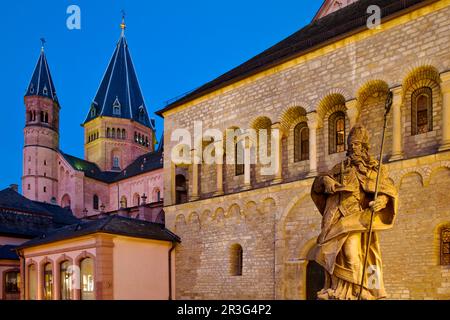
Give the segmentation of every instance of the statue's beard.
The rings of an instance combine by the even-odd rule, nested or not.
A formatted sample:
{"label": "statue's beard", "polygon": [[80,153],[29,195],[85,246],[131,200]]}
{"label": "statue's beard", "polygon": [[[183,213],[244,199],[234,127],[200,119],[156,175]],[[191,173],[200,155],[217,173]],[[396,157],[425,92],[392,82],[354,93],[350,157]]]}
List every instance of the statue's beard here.
{"label": "statue's beard", "polygon": [[361,151],[349,150],[348,155],[348,159],[351,163],[352,164],[357,167],[360,172],[366,173],[370,169],[375,169],[379,163],[369,155],[368,150],[364,149],[361,149]]}

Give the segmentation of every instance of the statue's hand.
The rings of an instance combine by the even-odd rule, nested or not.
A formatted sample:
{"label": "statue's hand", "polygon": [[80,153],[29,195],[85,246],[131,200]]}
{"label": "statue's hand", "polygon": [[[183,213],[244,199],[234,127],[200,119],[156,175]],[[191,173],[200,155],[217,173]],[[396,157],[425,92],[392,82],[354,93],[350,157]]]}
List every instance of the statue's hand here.
{"label": "statue's hand", "polygon": [[330,194],[331,194],[335,193],[336,187],[340,187],[341,185],[340,183],[328,176],[325,176],[323,179],[324,188],[325,193]]}
{"label": "statue's hand", "polygon": [[369,205],[375,213],[376,212],[383,210],[386,206],[388,201],[388,197],[384,195],[379,195],[375,201],[371,201],[369,204]]}

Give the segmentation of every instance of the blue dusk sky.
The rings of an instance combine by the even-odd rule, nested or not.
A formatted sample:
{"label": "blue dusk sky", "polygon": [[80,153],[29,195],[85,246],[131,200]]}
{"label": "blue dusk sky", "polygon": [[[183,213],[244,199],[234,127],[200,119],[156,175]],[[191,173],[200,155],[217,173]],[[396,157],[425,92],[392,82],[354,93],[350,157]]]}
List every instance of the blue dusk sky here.
{"label": "blue dusk sky", "polygon": [[[224,73],[285,38],[310,22],[321,5],[323,0],[241,0],[213,1],[209,0],[175,1],[138,1],[38,0],[17,0],[2,2],[2,35],[0,57],[3,65],[0,80],[3,127],[3,155],[0,159],[0,190],[14,183],[21,185],[22,165],[23,131],[25,120],[23,97],[40,52],[40,38],[46,38],[45,51],[61,107],[60,120],[60,149],[67,153],[84,158],[83,129],[80,125],[84,120],[120,35],[121,9],[126,11],[126,37],[150,115],[156,119],[158,141],[163,131],[164,120],[153,113],[164,107],[167,101],[194,89]],[[81,11],[81,29],[68,30],[66,21],[70,15],[65,12],[70,5],[77,5]]]}

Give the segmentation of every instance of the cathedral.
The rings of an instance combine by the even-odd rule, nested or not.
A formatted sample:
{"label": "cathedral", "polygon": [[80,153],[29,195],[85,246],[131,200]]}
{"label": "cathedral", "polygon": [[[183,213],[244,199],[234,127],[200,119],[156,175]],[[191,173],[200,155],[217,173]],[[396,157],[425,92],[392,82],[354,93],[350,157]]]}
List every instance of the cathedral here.
{"label": "cathedral", "polygon": [[[396,213],[393,227],[378,234],[382,258],[382,269],[387,299],[450,299],[450,96],[450,0],[325,0],[311,22],[295,33],[242,64],[167,105],[155,113],[164,119],[164,132],[157,148],[155,124],[148,112],[126,39],[124,22],[119,40],[83,122],[85,154],[84,160],[65,153],[59,147],[59,102],[43,48],[25,95],[25,119],[23,159],[22,196],[14,185],[0,193],[0,299],[189,299],[285,299],[294,300],[317,299],[317,293],[325,285],[325,271],[312,256],[321,230],[322,218],[311,197],[313,181],[347,158],[349,132],[358,124],[368,129],[370,155],[378,159],[384,136],[383,167],[396,191]],[[269,141],[238,136],[249,129],[255,132],[278,132],[275,148]],[[194,133],[199,122],[204,139],[197,141],[191,137],[180,153],[179,128]],[[259,149],[268,150],[276,170],[268,174]],[[386,100],[392,95],[392,107],[386,118],[386,132],[382,135]],[[205,161],[210,145],[226,149],[225,153],[212,152],[213,162]],[[231,148],[224,148],[230,129],[238,133]],[[189,161],[175,161],[174,156],[180,154]]]}

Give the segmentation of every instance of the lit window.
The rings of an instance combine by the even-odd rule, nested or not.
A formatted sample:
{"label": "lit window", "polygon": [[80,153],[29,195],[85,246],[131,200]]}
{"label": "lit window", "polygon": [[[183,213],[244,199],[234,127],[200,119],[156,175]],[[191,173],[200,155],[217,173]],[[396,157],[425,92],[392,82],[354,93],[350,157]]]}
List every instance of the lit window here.
{"label": "lit window", "polygon": [[432,92],[431,88],[423,87],[413,92],[412,97],[412,104],[411,113],[412,111],[411,131],[412,135],[415,135],[428,132],[433,130],[432,125]]}
{"label": "lit window", "polygon": [[69,261],[65,261],[60,264],[60,294],[61,300],[73,300],[72,279],[73,275],[73,271],[70,265]]}
{"label": "lit window", "polygon": [[94,263],[92,258],[86,258],[81,261],[80,266],[81,281],[80,285],[81,289],[81,300],[94,300],[95,298],[94,285],[95,281],[94,276]]}
{"label": "lit window", "polygon": [[51,263],[46,263],[44,267],[44,289],[43,287],[44,293],[44,299],[47,300],[52,300],[53,284],[53,278],[52,267]]}
{"label": "lit window", "polygon": [[346,132],[345,127],[345,114],[342,112],[336,112],[329,117],[329,153],[331,154],[345,151],[345,136]]}
{"label": "lit window", "polygon": [[5,273],[5,294],[8,295],[18,295],[20,291],[20,273],[17,269],[17,271],[9,271]]}

